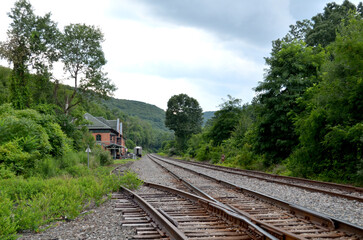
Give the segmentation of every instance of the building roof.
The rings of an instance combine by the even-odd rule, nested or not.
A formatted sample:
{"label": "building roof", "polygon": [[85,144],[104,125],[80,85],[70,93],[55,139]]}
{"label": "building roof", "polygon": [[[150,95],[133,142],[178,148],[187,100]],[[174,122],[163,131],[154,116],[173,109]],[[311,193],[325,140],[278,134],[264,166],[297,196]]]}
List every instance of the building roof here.
{"label": "building roof", "polygon": [[84,116],[85,119],[91,122],[91,124],[86,126],[90,129],[108,129],[113,130],[119,133],[120,131],[118,128],[118,124],[119,120],[106,120],[105,118],[101,117],[95,117],[88,113],[84,114]]}

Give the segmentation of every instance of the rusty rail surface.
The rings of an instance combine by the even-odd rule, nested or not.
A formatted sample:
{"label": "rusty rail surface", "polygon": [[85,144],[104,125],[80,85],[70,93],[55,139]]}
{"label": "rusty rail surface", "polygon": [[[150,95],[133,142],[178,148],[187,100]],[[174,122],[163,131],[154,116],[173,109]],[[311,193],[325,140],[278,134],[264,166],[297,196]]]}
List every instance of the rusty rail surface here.
{"label": "rusty rail surface", "polygon": [[[340,184],[325,182],[287,176],[283,176],[256,171],[250,170],[246,170],[228,167],[223,166],[219,166],[206,163],[194,162],[168,158],[170,160],[192,165],[224,172],[228,173],[257,179],[262,180],[269,182],[291,186],[304,189],[309,191],[316,192],[324,193],[333,196],[344,198],[361,202],[363,202],[363,197],[354,195],[351,195],[351,193],[359,195],[363,193],[363,188]],[[315,186],[309,186],[301,185],[301,183],[306,184],[313,185]],[[330,190],[321,189],[320,187],[325,188]],[[340,191],[342,192],[337,192],[337,190]],[[156,157],[158,156],[152,155]]]}
{"label": "rusty rail surface", "polygon": [[166,218],[154,208],[147,202],[139,196],[128,189],[121,186],[121,192],[125,192],[127,195],[131,197],[133,201],[145,211],[153,221],[155,223],[156,223],[159,228],[166,232],[167,235],[176,240],[184,240],[188,238],[175,226]]}
{"label": "rusty rail surface", "polygon": [[170,238],[152,221],[145,211],[130,199],[130,197],[122,193],[118,192],[112,194],[112,200],[115,201],[115,211],[121,212],[122,221],[120,222],[122,227],[133,227],[135,232],[134,234],[130,233],[132,235],[132,239],[158,239],[169,240]]}
{"label": "rusty rail surface", "polygon": [[[174,224],[176,223],[187,236],[191,238],[197,237],[202,238],[209,237],[214,239],[218,238],[225,239],[233,238],[234,239],[248,238],[253,239],[265,239],[278,240],[276,238],[246,218],[236,214],[212,201],[199,196],[195,195],[173,188],[153,183],[145,182],[144,185],[161,191],[168,194],[168,195],[145,196],[146,200],[158,206],[166,204],[170,206],[166,210],[162,210],[162,212],[166,213],[170,219],[173,219]],[[180,211],[181,206],[187,205],[187,210],[183,209]],[[175,201],[170,201],[170,195],[178,197],[172,199]],[[218,229],[213,229],[213,225],[219,224]],[[193,220],[193,212],[197,211],[197,214]],[[161,200],[166,197],[166,201]]]}
{"label": "rusty rail surface", "polygon": [[[327,237],[338,238],[351,237],[354,239],[363,238],[363,229],[358,226],[339,220],[330,217],[290,203],[256,192],[242,188],[231,183],[222,181],[201,173],[185,168],[184,169],[186,170],[212,180],[218,183],[253,197],[261,200],[270,204],[270,207],[264,205],[260,203],[250,203],[245,200],[241,200],[238,204],[235,199],[230,200],[228,198],[220,200],[223,204],[227,204],[231,208],[237,213],[247,217],[267,231],[281,239],[296,239],[320,237]],[[290,215],[290,219],[299,218],[294,220],[300,227],[291,227],[291,220],[286,220],[287,224],[284,225],[281,220],[276,220],[278,216],[275,209],[271,208],[272,205],[285,210],[284,217],[288,219],[286,216]],[[162,158],[159,157],[151,156],[151,158],[158,159],[165,162]],[[304,222],[310,224],[310,227],[303,226]],[[272,226],[265,223],[274,223],[274,220],[276,224]],[[174,173],[173,174],[181,181],[182,179]],[[267,217],[263,218],[258,215],[266,215]],[[320,234],[312,234],[317,231]],[[203,193],[204,197],[209,194]],[[176,165],[176,167],[183,168],[183,167]],[[166,163],[173,164],[168,161],[167,160]],[[341,230],[345,234],[340,234]],[[196,191],[197,187],[192,191]],[[217,198],[216,196],[211,199]],[[254,209],[260,209],[258,211]],[[187,186],[188,184],[183,183]]]}
{"label": "rusty rail surface", "polygon": [[[238,215],[206,199],[180,190],[156,184],[145,182],[142,188],[147,188],[151,190],[136,194],[125,188],[121,188],[121,192],[143,209],[158,228],[167,234],[162,239],[168,236],[171,239],[214,239],[218,240],[229,239],[247,239],[262,240],[267,239],[276,240],[278,239],[265,231],[249,220]],[[145,223],[145,220],[131,220],[131,223]],[[137,211],[134,206],[122,211],[129,211],[133,212]],[[155,235],[155,239],[160,239],[162,235],[161,236]],[[141,239],[142,235],[138,235],[135,239]],[[150,235],[143,238],[151,239]]]}

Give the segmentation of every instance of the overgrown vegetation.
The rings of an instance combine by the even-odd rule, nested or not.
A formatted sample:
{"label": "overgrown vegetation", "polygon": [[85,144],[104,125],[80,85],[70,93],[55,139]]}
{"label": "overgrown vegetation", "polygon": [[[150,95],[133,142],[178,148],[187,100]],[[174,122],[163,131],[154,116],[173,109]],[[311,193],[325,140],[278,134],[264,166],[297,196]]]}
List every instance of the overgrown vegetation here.
{"label": "overgrown vegetation", "polygon": [[37,232],[44,230],[44,225],[54,221],[75,219],[83,211],[94,204],[98,205],[108,199],[105,195],[117,190],[121,184],[132,189],[138,187],[141,183],[134,173],[128,172],[122,176],[110,175],[110,168],[102,167],[96,169],[90,170],[84,165],[76,165],[68,168],[68,174],[47,179],[40,177],[32,177],[26,179],[22,177],[9,177],[0,179],[0,189],[1,193],[0,202],[0,239],[16,239],[17,232],[25,230],[32,230]]}
{"label": "overgrown vegetation", "polygon": [[162,151],[165,155],[182,154],[186,159],[193,158],[202,161],[209,160],[215,163],[221,163],[221,154],[226,156],[223,164],[236,167],[261,170],[287,175],[354,184],[359,186],[363,185],[363,70],[363,6],[361,2],[357,7],[346,0],[341,5],[334,3],[327,4],[323,13],[319,13],[310,20],[299,21],[290,27],[290,31],[284,38],[273,41],[271,55],[265,59],[268,67],[263,81],[255,88],[256,96],[250,104],[241,105],[241,100],[230,97],[221,104],[220,108],[205,126],[202,133],[194,134],[188,142],[188,147],[178,152],[175,141],[164,142]]}
{"label": "overgrown vegetation", "polygon": [[[110,110],[99,103],[100,97],[107,99],[114,89],[114,85],[106,77],[101,67],[106,63],[100,43],[104,37],[98,28],[79,24],[66,26],[64,32],[59,31],[56,24],[51,19],[51,13],[41,17],[34,14],[31,4],[25,0],[18,0],[9,14],[12,21],[9,28],[7,41],[0,43],[0,57],[7,59],[13,68],[0,67],[0,239],[14,239],[24,230],[42,231],[45,225],[57,220],[73,219],[90,206],[97,205],[108,199],[107,194],[118,189],[120,185],[135,189],[142,183],[133,172],[129,172],[119,177],[110,174],[113,161],[109,152],[96,145],[94,138],[85,126],[86,122],[83,117],[85,111],[102,116],[108,115],[110,119],[120,118],[128,122],[130,118],[122,112]],[[75,83],[74,87],[62,85],[59,81],[51,82],[53,62],[61,61]],[[88,167],[88,159],[85,150],[89,145],[92,150]],[[67,47],[77,44],[76,49]],[[137,122],[136,126],[146,124]],[[82,49],[81,53],[76,51]]]}

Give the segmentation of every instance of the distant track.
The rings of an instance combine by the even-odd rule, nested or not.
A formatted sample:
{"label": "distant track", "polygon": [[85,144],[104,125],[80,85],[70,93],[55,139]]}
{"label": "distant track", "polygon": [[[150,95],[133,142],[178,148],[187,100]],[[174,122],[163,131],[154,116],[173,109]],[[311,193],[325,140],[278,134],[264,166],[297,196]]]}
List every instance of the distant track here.
{"label": "distant track", "polygon": [[291,186],[303,189],[314,192],[318,192],[330,195],[360,202],[363,202],[363,188],[340,184],[325,182],[311,180],[293,177],[286,176],[282,176],[256,171],[239,169],[221,166],[204,163],[188,161],[179,160],[170,158],[166,158],[169,160],[175,161],[183,163],[224,172],[228,173],[257,179],[269,182]]}
{"label": "distant track", "polygon": [[[183,168],[186,170],[192,172],[198,176],[202,176],[215,182],[203,180],[194,180],[198,183],[196,186],[189,183],[167,168],[165,164],[173,164],[169,161],[154,155],[147,155],[152,159],[173,175],[180,181],[184,181],[186,185],[194,192],[198,192],[200,189],[204,189],[199,194],[212,201],[216,201],[229,207],[237,214],[243,215],[262,228],[281,239],[304,239],[327,238],[344,239],[348,238],[353,239],[358,239],[363,238],[363,229],[358,226],[353,225],[301,207],[252,191],[242,188],[227,182],[216,179],[196,171]],[[181,166],[175,166],[181,168]]]}

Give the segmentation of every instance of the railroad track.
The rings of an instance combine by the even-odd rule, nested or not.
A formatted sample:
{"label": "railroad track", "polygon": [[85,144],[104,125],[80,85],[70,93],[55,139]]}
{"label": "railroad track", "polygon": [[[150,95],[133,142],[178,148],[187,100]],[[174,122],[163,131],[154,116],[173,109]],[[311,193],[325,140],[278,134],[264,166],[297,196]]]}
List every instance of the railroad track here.
{"label": "railroad track", "polygon": [[286,176],[282,176],[256,171],[239,169],[221,166],[214,165],[205,163],[186,161],[168,158],[170,160],[182,163],[215,170],[241,176],[253,178],[269,182],[291,186],[303,189],[314,192],[324,193],[329,195],[356,201],[363,202],[363,188],[356,187],[347,185],[324,182],[292,177]]}
{"label": "railroad track", "polygon": [[[149,155],[150,158],[171,173],[177,179],[181,181],[193,191],[212,201],[216,201],[229,207],[236,213],[246,217],[259,226],[280,239],[319,239],[323,238],[340,239],[356,239],[363,238],[363,229],[359,227],[312,211],[301,207],[248,190],[242,188],[234,185],[188,169],[183,169],[194,173],[187,175],[188,182],[183,179],[168,169],[165,165],[172,164],[160,158],[156,158],[155,156]],[[189,182],[191,181],[196,184],[194,186]],[[203,181],[199,175],[204,177]],[[161,159],[164,162],[160,164]]]}
{"label": "railroad track", "polygon": [[121,226],[126,227],[135,227],[135,233],[132,239],[170,239],[165,232],[160,229],[140,206],[130,199],[126,194],[120,192],[118,193],[112,193],[112,200],[116,201],[115,206],[115,211],[121,212],[122,214]]}
{"label": "railroad track", "polygon": [[138,195],[122,187],[120,193],[114,194],[113,198],[119,200],[116,206],[116,210],[122,212],[124,219],[120,222],[124,226],[130,226],[137,227],[134,239],[212,239],[219,240],[228,239],[232,240],[237,239],[266,239],[277,240],[277,239],[247,219],[235,214],[228,209],[204,198],[181,191],[177,189],[146,182],[142,187],[142,193]]}

